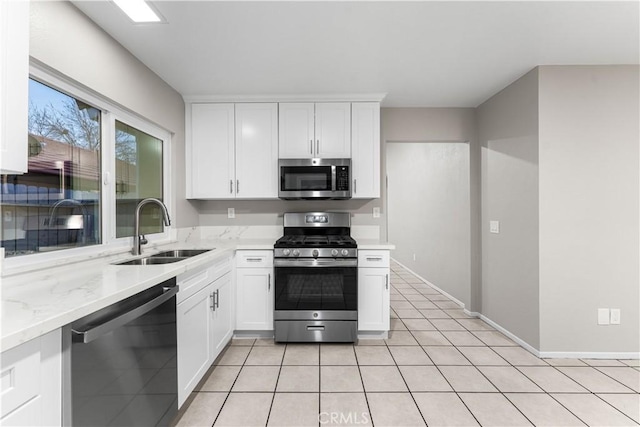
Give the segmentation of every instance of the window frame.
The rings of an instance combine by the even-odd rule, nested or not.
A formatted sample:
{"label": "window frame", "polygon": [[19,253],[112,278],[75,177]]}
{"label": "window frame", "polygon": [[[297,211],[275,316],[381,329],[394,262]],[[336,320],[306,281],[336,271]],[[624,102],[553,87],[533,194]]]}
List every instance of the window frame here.
{"label": "window frame", "polygon": [[101,111],[101,167],[100,186],[101,194],[100,221],[101,243],[93,245],[4,258],[2,265],[2,276],[10,275],[37,269],[125,252],[133,246],[133,237],[116,238],[116,205],[115,182],[116,173],[115,142],[115,124],[117,120],[163,141],[162,148],[163,181],[162,186],[162,198],[172,219],[172,225],[163,227],[163,232],[151,234],[146,236],[150,244],[159,244],[168,243],[174,240],[175,202],[172,197],[171,184],[171,171],[172,133],[149,120],[87,87],[44,67],[31,63],[29,69],[29,78],[93,106]]}

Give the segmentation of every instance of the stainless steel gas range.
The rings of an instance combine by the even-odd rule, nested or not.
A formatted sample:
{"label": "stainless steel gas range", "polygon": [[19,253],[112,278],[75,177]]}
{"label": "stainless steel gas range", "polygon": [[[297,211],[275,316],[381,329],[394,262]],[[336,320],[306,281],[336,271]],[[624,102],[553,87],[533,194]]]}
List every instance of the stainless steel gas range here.
{"label": "stainless steel gas range", "polygon": [[309,213],[284,213],[284,236],[274,244],[275,298],[274,326],[275,330],[275,340],[279,342],[354,342],[357,338],[357,245],[355,240],[350,237],[350,213],[313,212]]}

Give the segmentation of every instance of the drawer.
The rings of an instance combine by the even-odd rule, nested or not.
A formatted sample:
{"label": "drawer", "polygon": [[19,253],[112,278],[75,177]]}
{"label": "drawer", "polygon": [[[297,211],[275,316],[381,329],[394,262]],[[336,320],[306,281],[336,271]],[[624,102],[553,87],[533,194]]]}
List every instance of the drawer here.
{"label": "drawer", "polygon": [[389,251],[383,250],[358,250],[358,267],[372,267],[389,268],[390,262],[390,255]]}
{"label": "drawer", "polygon": [[177,283],[179,287],[179,291],[177,295],[177,303],[180,303],[201,290],[209,284],[231,271],[231,257],[226,257],[216,261],[210,265],[196,270],[187,272],[178,276]]}
{"label": "drawer", "polygon": [[246,251],[236,251],[236,266],[242,268],[271,268],[273,265],[273,251],[268,250],[252,251]]}
{"label": "drawer", "polygon": [[40,394],[40,374],[41,356],[40,339],[36,338],[8,351],[2,353],[2,365],[0,373],[1,391],[2,398],[1,403],[1,417],[3,418],[8,414],[15,410]]}

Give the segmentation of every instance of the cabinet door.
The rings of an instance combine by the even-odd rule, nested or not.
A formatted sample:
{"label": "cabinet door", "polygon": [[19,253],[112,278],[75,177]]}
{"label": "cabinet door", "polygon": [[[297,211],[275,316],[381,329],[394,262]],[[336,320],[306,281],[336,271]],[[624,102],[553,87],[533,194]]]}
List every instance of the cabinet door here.
{"label": "cabinet door", "polygon": [[178,356],[178,402],[180,407],[206,372],[213,361],[210,349],[212,344],[211,326],[211,319],[213,296],[213,285],[210,284],[177,306],[177,334]]}
{"label": "cabinet door", "polygon": [[2,0],[0,4],[0,55],[2,66],[0,66],[0,173],[5,174],[17,174],[26,173],[28,169],[28,89],[29,67],[29,1],[8,1]]}
{"label": "cabinet door", "polygon": [[390,269],[386,268],[358,268],[358,331],[388,331],[390,326]]}
{"label": "cabinet door", "polygon": [[272,268],[239,268],[236,270],[237,278],[236,284],[237,292],[237,296],[236,303],[237,309],[236,330],[273,330],[273,310],[274,302],[272,276]]}
{"label": "cabinet door", "polygon": [[324,158],[351,158],[351,103],[316,103],[315,108],[315,157]]}
{"label": "cabinet door", "polygon": [[380,105],[376,102],[363,102],[361,103],[352,103],[352,130],[352,175],[353,179],[352,192],[352,198],[380,198]]}
{"label": "cabinet door", "polygon": [[190,130],[190,134],[187,138],[186,150],[187,198],[211,198],[222,199],[235,198],[235,151],[234,104],[192,104],[190,118],[187,116],[187,126]]}
{"label": "cabinet door", "polygon": [[278,107],[276,103],[248,103],[236,105],[236,197],[244,199],[277,199],[278,195]]}
{"label": "cabinet door", "polygon": [[315,144],[314,137],[314,103],[279,103],[279,158],[310,158],[314,157]]}
{"label": "cabinet door", "polygon": [[213,284],[215,296],[215,307],[213,313],[212,336],[213,336],[211,353],[213,361],[227,344],[233,333],[233,325],[232,318],[234,301],[233,297],[231,279],[231,274],[229,273],[214,282]]}

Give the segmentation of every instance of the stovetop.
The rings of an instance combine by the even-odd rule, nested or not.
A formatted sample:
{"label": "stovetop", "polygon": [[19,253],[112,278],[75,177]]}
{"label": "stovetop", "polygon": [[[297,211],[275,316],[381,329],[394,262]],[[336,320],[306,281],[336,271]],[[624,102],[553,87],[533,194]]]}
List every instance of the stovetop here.
{"label": "stovetop", "polygon": [[357,248],[357,243],[353,238],[347,235],[285,235],[276,241],[274,248],[313,248],[315,247],[320,248]]}

